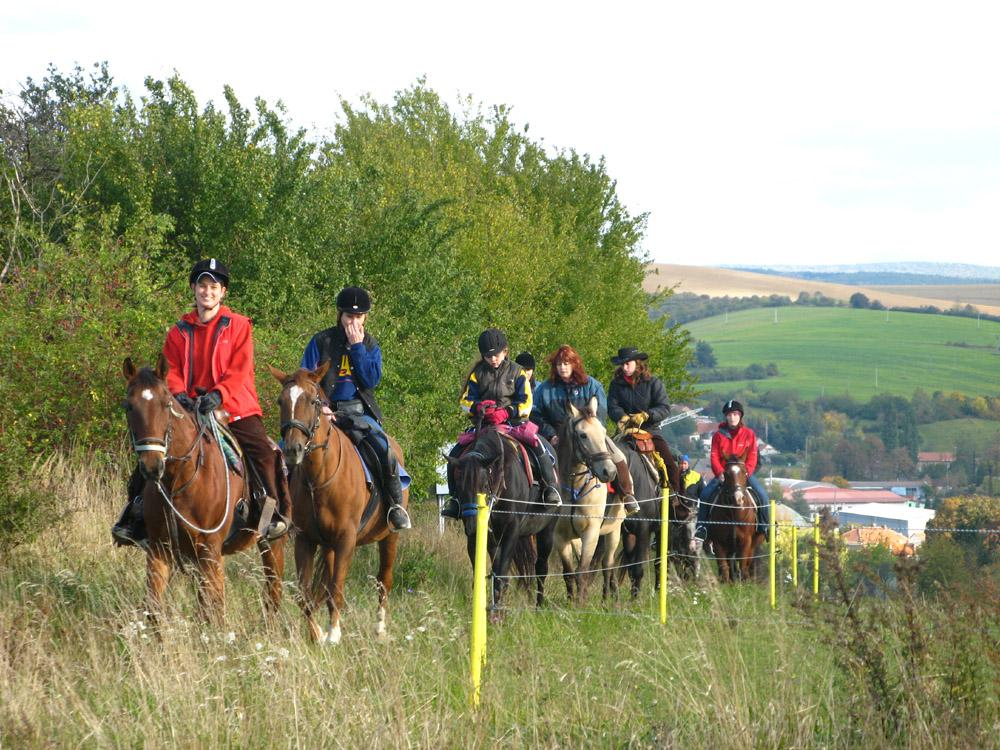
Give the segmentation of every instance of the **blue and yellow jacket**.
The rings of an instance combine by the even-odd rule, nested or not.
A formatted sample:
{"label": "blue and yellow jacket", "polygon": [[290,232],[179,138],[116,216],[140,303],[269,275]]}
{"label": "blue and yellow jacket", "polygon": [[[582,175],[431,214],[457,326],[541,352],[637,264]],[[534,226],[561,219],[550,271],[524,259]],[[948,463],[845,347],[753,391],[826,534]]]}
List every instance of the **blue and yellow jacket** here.
{"label": "blue and yellow jacket", "polygon": [[483,401],[491,400],[509,411],[511,421],[519,422],[529,417],[532,409],[532,395],[528,382],[520,365],[506,358],[497,368],[493,368],[483,360],[477,363],[470,374],[460,400],[461,407],[469,416],[474,416],[474,406]]}

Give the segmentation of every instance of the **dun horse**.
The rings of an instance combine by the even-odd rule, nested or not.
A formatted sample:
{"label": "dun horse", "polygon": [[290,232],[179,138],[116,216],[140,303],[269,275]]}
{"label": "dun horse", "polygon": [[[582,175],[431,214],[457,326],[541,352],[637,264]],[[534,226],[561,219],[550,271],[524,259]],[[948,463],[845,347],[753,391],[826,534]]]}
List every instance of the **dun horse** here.
{"label": "dun horse", "polygon": [[449,457],[449,463],[454,480],[454,495],[462,505],[469,558],[474,563],[476,536],[476,518],[473,509],[478,494],[483,493],[488,497],[491,506],[488,541],[488,552],[492,561],[494,592],[491,612],[493,621],[499,619],[511,563],[518,559],[532,557],[531,538],[535,541],[535,566],[536,602],[539,607],[544,603],[544,585],[548,570],[548,560],[553,544],[553,532],[556,516],[552,507],[542,505],[539,491],[530,485],[520,457],[521,451],[512,439],[502,437],[497,430],[480,428],[472,448],[457,458]]}
{"label": "dun horse", "polygon": [[602,563],[605,597],[617,586],[616,579],[610,574],[621,535],[621,525],[626,513],[620,501],[608,504],[606,483],[616,478],[616,468],[606,444],[607,432],[597,415],[598,407],[596,397],[581,412],[570,402],[567,415],[559,431],[556,448],[560,480],[563,484],[563,510],[555,529],[555,546],[561,558],[569,598],[579,602],[584,599],[591,566],[600,537],[606,536]]}
{"label": "dun horse", "polygon": [[176,566],[186,570],[193,564],[198,577],[198,598],[201,611],[208,618],[221,618],[224,606],[224,574],[223,555],[247,549],[257,541],[265,573],[265,589],[269,610],[276,611],[280,603],[284,556],[284,536],[271,544],[261,541],[253,529],[242,530],[230,535],[236,505],[246,492],[243,478],[231,469],[212,430],[198,425],[193,415],[176,404],[164,381],[169,367],[161,353],[155,369],[137,369],[129,358],[124,361],[123,374],[128,384],[124,406],[141,473],[147,481],[143,491],[143,510],[148,534],[147,557],[147,587],[148,609],[154,618],[161,611],[163,594]]}
{"label": "dun horse", "polygon": [[708,540],[712,543],[721,581],[729,583],[736,574],[743,580],[749,580],[753,561],[758,547],[764,536],[756,532],[757,515],[755,502],[748,488],[748,477],[745,464],[746,456],[745,452],[739,456],[728,456],[724,471],[724,478],[720,491],[708,516]]}
{"label": "dun horse", "polygon": [[[354,551],[358,545],[378,543],[379,567],[377,578],[377,597],[376,634],[383,637],[386,632],[387,598],[392,586],[398,536],[390,532],[381,503],[371,500],[360,455],[348,436],[334,425],[329,414],[324,412],[324,400],[320,384],[330,365],[326,361],[314,371],[301,369],[290,375],[271,367],[270,372],[283,386],[279,401],[286,457],[292,470],[293,523],[296,529],[295,554],[300,594],[299,602],[306,617],[311,639],[322,644],[338,644],[342,637],[341,614],[345,602],[344,587]],[[314,617],[315,610],[324,601],[329,613],[329,623],[325,633]],[[403,457],[398,445],[390,437],[390,445],[401,465]],[[321,557],[320,571],[314,582],[314,572],[317,549]],[[403,506],[408,504],[408,490],[403,491]]]}

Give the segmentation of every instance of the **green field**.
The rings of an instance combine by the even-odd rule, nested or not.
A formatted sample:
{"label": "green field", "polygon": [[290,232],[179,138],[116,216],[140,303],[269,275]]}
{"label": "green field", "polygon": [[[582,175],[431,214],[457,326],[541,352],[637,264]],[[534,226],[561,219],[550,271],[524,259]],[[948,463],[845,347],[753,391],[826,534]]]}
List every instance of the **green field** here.
{"label": "green field", "polygon": [[960,419],[947,420],[919,426],[922,450],[953,452],[960,442],[976,446],[978,450],[983,450],[1000,437],[1000,422],[974,418],[962,418]]}
{"label": "green field", "polygon": [[720,367],[745,367],[753,363],[776,363],[781,375],[761,381],[733,381],[703,384],[706,390],[729,391],[752,387],[759,391],[783,389],[796,391],[807,399],[826,394],[849,394],[862,402],[881,392],[909,397],[914,390],[958,392],[970,395],[997,395],[1000,391],[1000,323],[948,316],[838,308],[790,307],[749,310],[692,322],[686,326],[695,340],[704,340],[712,346]]}

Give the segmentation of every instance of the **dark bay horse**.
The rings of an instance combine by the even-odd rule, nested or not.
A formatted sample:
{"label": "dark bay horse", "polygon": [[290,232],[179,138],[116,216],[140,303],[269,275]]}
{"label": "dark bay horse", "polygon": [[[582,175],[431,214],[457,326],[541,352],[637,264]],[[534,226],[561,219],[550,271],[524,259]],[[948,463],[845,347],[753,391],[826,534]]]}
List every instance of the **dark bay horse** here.
{"label": "dark bay horse", "polygon": [[735,575],[744,580],[749,580],[757,548],[763,540],[763,535],[756,532],[757,514],[755,502],[748,488],[748,476],[745,463],[747,452],[739,456],[728,456],[725,465],[723,482],[708,516],[708,541],[712,543],[719,570],[719,577],[722,582],[730,582]]}
{"label": "dark bay horse", "polygon": [[204,617],[219,619],[224,611],[224,576],[223,555],[243,550],[257,542],[262,557],[268,608],[276,612],[281,599],[281,582],[284,566],[284,537],[271,543],[261,542],[253,528],[230,534],[236,505],[245,493],[244,479],[230,468],[213,430],[199,426],[192,414],[176,404],[165,382],[168,365],[161,353],[155,369],[137,369],[129,358],[124,361],[123,374],[128,384],[124,406],[135,452],[144,478],[143,509],[148,534],[147,559],[147,583],[148,611],[155,617],[161,609],[163,593],[176,566],[186,570],[193,564],[198,576],[198,602]]}
{"label": "dark bay horse", "polygon": [[[623,566],[622,574],[627,572],[631,580],[631,592],[633,597],[638,596],[651,550],[655,560],[654,569],[657,574],[654,585],[658,587],[660,520],[662,497],[659,474],[649,461],[635,447],[632,439],[619,437],[616,441],[625,456],[633,482],[640,509],[634,516],[626,518],[622,527],[623,554],[621,558]],[[671,488],[671,504],[676,503],[677,489],[680,479],[679,467],[671,454],[667,467],[667,475]],[[671,527],[675,518],[672,506],[669,517]]]}
{"label": "dark bay horse", "polygon": [[484,493],[491,508],[488,541],[488,553],[492,562],[493,594],[491,617],[494,621],[499,618],[511,564],[517,556],[531,557],[530,544],[534,538],[536,605],[541,606],[544,601],[544,585],[548,570],[548,560],[553,544],[553,531],[557,514],[556,508],[542,504],[539,488],[530,485],[522,463],[520,448],[510,438],[502,437],[496,429],[480,428],[472,448],[457,458],[447,457],[454,481],[453,494],[462,505],[469,558],[474,565],[476,538],[476,515],[471,509],[477,502],[477,494]]}
{"label": "dark bay horse", "polygon": [[[383,637],[386,632],[387,598],[393,584],[393,569],[397,552],[398,535],[390,532],[384,511],[377,497],[371,501],[363,465],[359,454],[349,437],[334,426],[330,413],[324,410],[324,399],[320,383],[331,363],[325,362],[314,371],[302,369],[289,375],[270,366],[269,371],[283,386],[279,402],[286,457],[293,470],[290,483],[293,500],[292,519],[296,530],[295,555],[299,586],[299,602],[307,620],[310,637],[321,644],[338,644],[342,637],[341,614],[345,602],[344,587],[354,551],[358,545],[377,543],[379,551],[377,582],[378,609],[376,619],[376,634]],[[321,602],[326,603],[329,614],[329,624],[325,633],[313,616]],[[390,445],[401,465],[404,459],[398,445],[390,438]],[[318,549],[321,557],[320,573],[313,578]],[[409,490],[403,489],[403,506],[408,504]]]}

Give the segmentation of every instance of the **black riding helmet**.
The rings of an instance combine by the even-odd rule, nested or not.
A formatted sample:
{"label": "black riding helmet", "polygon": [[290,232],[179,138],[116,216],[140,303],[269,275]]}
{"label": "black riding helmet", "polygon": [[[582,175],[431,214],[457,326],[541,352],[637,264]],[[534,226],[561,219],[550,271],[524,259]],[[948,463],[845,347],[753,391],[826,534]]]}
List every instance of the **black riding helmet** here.
{"label": "black riding helmet", "polygon": [[500,329],[494,328],[490,328],[483,331],[480,335],[478,341],[479,351],[483,357],[491,356],[499,353],[509,346],[504,333]]}
{"label": "black riding helmet", "polygon": [[338,309],[345,312],[358,314],[370,312],[371,306],[371,300],[367,291],[362,288],[353,286],[349,286],[340,291],[336,299],[336,305]]}
{"label": "black riding helmet", "polygon": [[194,264],[189,276],[189,284],[195,284],[202,276],[206,275],[226,287],[228,287],[230,276],[228,267],[220,261],[214,258],[200,260]]}
{"label": "black riding helmet", "polygon": [[733,400],[728,400],[723,407],[723,414],[726,415],[733,411],[738,411],[742,417],[745,416],[743,405],[739,401]]}

